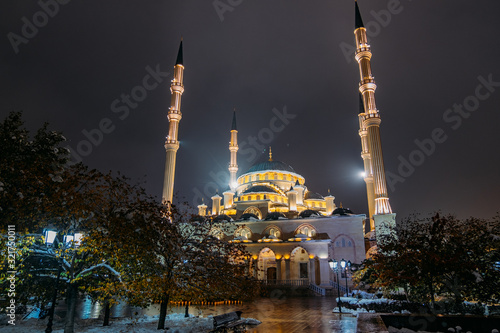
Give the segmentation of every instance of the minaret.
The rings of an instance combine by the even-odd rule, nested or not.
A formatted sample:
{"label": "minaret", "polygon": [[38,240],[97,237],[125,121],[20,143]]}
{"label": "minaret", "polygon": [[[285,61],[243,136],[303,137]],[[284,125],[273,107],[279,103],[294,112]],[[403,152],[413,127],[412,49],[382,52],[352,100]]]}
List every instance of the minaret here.
{"label": "minaret", "polygon": [[171,83],[171,105],[167,115],[169,123],[169,131],[165,141],[166,159],[164,179],[162,199],[163,203],[172,202],[173,195],[176,159],[176,153],[179,148],[178,133],[179,123],[182,117],[181,108],[181,97],[184,91],[183,80],[183,76],[184,68],[183,63],[182,38],[181,40],[178,53],[176,63],[174,67],[174,76]]}
{"label": "minaret", "polygon": [[230,144],[229,143],[230,158],[229,171],[230,175],[229,188],[234,192],[237,186],[236,178],[236,174],[238,170],[237,159],[237,152],[239,148],[237,141],[237,132],[238,134],[236,123],[236,113],[234,109],[232,124],[230,133],[231,137]]}
{"label": "minaret", "polygon": [[356,51],[355,58],[359,65],[360,77],[359,91],[362,97],[363,107],[359,114],[360,128],[359,135],[360,133],[362,144],[362,156],[364,161],[365,173],[365,180],[367,187],[370,214],[370,218],[374,219],[374,215],[392,214],[392,210],[389,203],[382,152],[379,127],[381,122],[380,114],[376,107],[375,96],[376,84],[371,72],[371,66],[370,61],[372,54],[367,40],[367,36],[358,5],[356,0],[355,5],[355,29]]}
{"label": "minaret", "polygon": [[361,143],[362,149],[361,156],[363,160],[364,164],[364,180],[366,184],[368,205],[369,210],[370,224],[370,229],[373,230],[373,216],[375,212],[375,198],[374,185],[373,170],[370,152],[369,153],[368,136],[368,131],[363,125],[365,114],[363,99],[362,93],[359,93],[359,127],[360,125],[359,135],[361,139]]}

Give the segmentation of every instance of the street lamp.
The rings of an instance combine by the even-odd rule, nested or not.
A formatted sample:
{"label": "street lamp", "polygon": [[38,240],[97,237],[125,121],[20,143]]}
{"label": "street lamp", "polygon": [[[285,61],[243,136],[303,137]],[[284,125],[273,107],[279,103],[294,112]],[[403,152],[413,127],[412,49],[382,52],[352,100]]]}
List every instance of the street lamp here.
{"label": "street lamp", "polygon": [[[54,292],[48,316],[49,317],[47,327],[45,331],[47,333],[52,333],[53,319],[55,310],[55,306],[57,299],[58,286],[61,272],[61,265],[58,261],[58,270]],[[48,252],[50,252],[50,248],[55,245],[57,240],[56,235],[57,237],[57,232],[52,230],[45,230],[44,233],[45,240],[45,244],[47,247]]]}
{"label": "street lamp", "polygon": [[[51,333],[53,324],[54,313],[57,300],[58,287],[63,263],[58,261],[60,260],[57,257],[52,248],[59,246],[59,242],[57,238],[57,233],[56,231],[48,229],[44,231],[45,244],[47,247],[47,252],[53,254],[58,264],[58,271],[52,301],[48,316],[49,317],[47,327],[45,331],[47,333]],[[84,235],[81,233],[73,233],[73,235],[65,235],[63,239],[63,246],[76,246],[80,245],[81,239]]]}
{"label": "street lamp", "polygon": [[336,272],[337,276],[337,285],[339,301],[338,303],[339,309],[339,313],[342,313],[341,304],[341,298],[339,285],[338,268],[338,262],[335,260],[330,259],[328,262],[331,269]]}
{"label": "street lamp", "polygon": [[44,233],[45,240],[45,244],[48,246],[52,246],[56,239],[57,232],[52,230],[45,230]]}
{"label": "street lamp", "polygon": [[347,270],[350,269],[351,265],[351,262],[349,261],[346,262],[343,258],[340,263],[342,268],[344,271],[345,276],[346,292],[348,297],[349,295],[349,290],[347,280]]}

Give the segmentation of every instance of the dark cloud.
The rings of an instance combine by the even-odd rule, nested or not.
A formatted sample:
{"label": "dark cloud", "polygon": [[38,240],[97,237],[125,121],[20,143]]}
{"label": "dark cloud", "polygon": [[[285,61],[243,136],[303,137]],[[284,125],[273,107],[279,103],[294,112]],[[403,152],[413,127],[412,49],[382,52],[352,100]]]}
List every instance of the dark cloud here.
{"label": "dark cloud", "polygon": [[[268,127],[275,108],[296,115],[271,141],[275,159],[289,163],[306,178],[306,186],[325,195],[329,187],[340,202],[357,212],[367,212],[365,187],[358,175],[362,168],[357,118],[358,104],[357,88],[359,77],[358,69],[351,55],[348,61],[340,45],[354,45],[354,4],[350,1],[242,1],[220,19],[211,1],[72,1],[60,7],[15,54],[8,37],[9,32],[22,35],[23,17],[33,23],[33,15],[42,20],[40,3],[54,4],[56,0],[36,2],[18,1],[1,4],[0,107],[3,119],[10,110],[23,110],[29,127],[36,128],[48,120],[54,129],[62,130],[73,148],[86,138],[82,131],[96,129],[103,118],[109,118],[114,127],[83,161],[102,170],[119,170],[136,179],[146,176],[151,194],[161,195],[165,154],[163,144],[167,129],[166,113],[170,104],[169,77],[122,119],[112,111],[111,103],[142,83],[147,66],[171,73],[181,35],[184,39],[185,84],[175,189],[191,201],[197,190],[203,193],[227,168],[229,159],[228,142],[233,107],[237,108],[240,143]],[[426,213],[439,209],[462,216],[492,217],[499,208],[499,139],[498,135],[500,87],[492,86],[490,93],[467,118],[445,121],[442,116],[455,105],[470,101],[480,83],[478,76],[500,83],[498,2],[482,0],[471,2],[443,1],[359,1],[365,24],[371,28],[372,64],[378,87],[376,96],[382,119],[381,131],[386,170],[397,174],[402,159],[408,159],[417,148],[415,140],[425,141],[436,128],[441,128],[447,137],[414,171],[389,194],[393,208],[401,217],[414,211]],[[249,154],[239,154],[240,173],[253,164]],[[398,13],[388,16],[383,14],[388,8]]]}

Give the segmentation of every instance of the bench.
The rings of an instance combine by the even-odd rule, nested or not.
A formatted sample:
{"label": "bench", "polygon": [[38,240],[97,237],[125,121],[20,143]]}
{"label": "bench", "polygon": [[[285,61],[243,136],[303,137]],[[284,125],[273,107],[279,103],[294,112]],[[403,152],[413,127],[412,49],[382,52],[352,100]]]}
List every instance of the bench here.
{"label": "bench", "polygon": [[214,329],[210,332],[228,332],[231,328],[235,332],[244,331],[246,330],[245,325],[246,321],[241,319],[242,311],[237,311],[215,316],[213,318]]}

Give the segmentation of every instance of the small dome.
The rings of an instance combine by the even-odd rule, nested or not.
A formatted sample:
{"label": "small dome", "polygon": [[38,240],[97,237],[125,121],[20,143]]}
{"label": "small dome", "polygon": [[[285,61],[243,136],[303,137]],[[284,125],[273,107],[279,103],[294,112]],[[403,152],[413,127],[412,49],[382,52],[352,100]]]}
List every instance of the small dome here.
{"label": "small dome", "polygon": [[229,216],[224,214],[221,214],[214,218],[214,222],[230,222],[234,220]]}
{"label": "small dome", "polygon": [[205,217],[199,215],[195,215],[191,217],[190,222],[203,222],[205,221]]}
{"label": "small dome", "polygon": [[355,214],[348,208],[344,208],[340,207],[336,209],[332,212],[332,215],[340,215]]}
{"label": "small dome", "polygon": [[266,221],[273,220],[280,220],[278,219],[282,218],[286,219],[286,217],[283,213],[279,212],[271,212],[270,214],[269,212],[265,218]]}
{"label": "small dome", "polygon": [[304,210],[298,215],[303,218],[307,218],[313,216],[321,216],[321,213],[317,212],[319,211],[311,210]]}
{"label": "small dome", "polygon": [[258,216],[254,214],[250,213],[245,213],[244,215],[243,213],[239,219],[241,221],[255,220],[259,220]]}
{"label": "small dome", "polygon": [[246,173],[271,170],[278,170],[291,172],[295,173],[295,170],[289,165],[283,162],[279,161],[267,161],[260,163],[256,164],[249,169]]}

